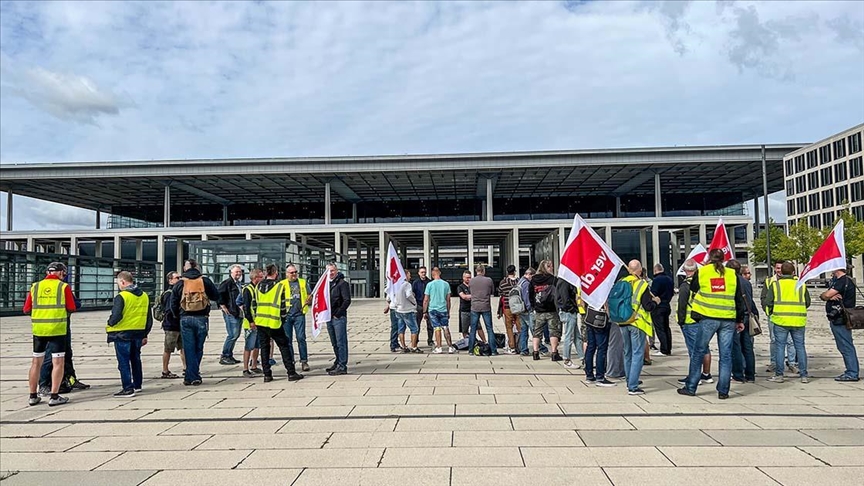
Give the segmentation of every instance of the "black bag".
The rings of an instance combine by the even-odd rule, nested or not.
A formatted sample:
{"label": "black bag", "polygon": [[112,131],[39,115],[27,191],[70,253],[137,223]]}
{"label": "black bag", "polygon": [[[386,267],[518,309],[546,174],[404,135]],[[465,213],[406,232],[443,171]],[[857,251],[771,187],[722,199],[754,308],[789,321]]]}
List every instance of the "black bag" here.
{"label": "black bag", "polygon": [[488,343],[477,343],[474,348],[472,353],[476,356],[491,356],[491,348]]}
{"label": "black bag", "polygon": [[608,322],[608,314],[604,311],[598,311],[590,307],[587,307],[585,316],[584,320],[587,325],[598,329],[602,329],[606,327]]}
{"label": "black bag", "polygon": [[854,308],[843,308],[844,320],[847,329],[854,330],[859,330],[864,329],[864,306],[857,306]]}

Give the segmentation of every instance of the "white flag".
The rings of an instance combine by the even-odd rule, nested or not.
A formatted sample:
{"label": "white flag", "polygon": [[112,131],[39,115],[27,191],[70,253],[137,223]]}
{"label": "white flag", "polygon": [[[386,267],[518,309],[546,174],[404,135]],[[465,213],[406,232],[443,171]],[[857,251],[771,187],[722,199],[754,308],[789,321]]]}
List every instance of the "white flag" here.
{"label": "white flag", "polygon": [[[696,262],[697,268],[702,266],[702,262],[707,256],[707,251],[700,242],[690,253],[685,260],[692,259]],[[685,275],[684,268],[683,270],[684,264],[682,263],[675,275]]]}
{"label": "white flag", "polygon": [[798,281],[796,285],[796,291],[807,281],[817,277],[823,273],[841,269],[845,270],[847,268],[844,231],[844,222],[841,218],[835,227],[820,247],[815,252],[801,273]]}
{"label": "white flag", "polygon": [[598,310],[604,305],[615,282],[619,268],[625,264],[582,218],[577,213],[566,246],[562,253],[558,276],[580,289],[582,294],[582,300],[591,307]]}
{"label": "white flag", "polygon": [[319,279],[313,291],[312,308],[312,335],[314,340],[320,334],[322,326],[331,320],[331,310],[329,278],[329,273],[327,268]]}
{"label": "white flag", "polygon": [[391,241],[388,248],[388,254],[386,270],[387,285],[385,291],[391,300],[393,300],[395,292],[401,286],[401,282],[406,282],[406,273],[399,258],[395,248]]}

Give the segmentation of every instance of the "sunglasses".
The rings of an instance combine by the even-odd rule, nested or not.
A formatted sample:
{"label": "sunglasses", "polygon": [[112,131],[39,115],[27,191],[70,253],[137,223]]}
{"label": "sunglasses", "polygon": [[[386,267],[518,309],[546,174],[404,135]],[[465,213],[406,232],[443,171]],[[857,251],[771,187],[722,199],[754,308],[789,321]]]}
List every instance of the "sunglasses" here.
{"label": "sunglasses", "polygon": [[299,272],[295,271],[291,271],[286,273],[290,274],[296,274]]}

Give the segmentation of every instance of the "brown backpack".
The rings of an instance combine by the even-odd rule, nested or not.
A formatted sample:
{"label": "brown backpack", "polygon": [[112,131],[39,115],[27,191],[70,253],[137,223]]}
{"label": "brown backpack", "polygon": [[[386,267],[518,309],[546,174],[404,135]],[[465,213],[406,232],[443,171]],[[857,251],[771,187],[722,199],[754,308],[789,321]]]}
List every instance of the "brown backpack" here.
{"label": "brown backpack", "polygon": [[182,278],[184,284],[180,304],[181,309],[188,312],[201,311],[210,308],[210,301],[205,292],[203,277],[193,279]]}

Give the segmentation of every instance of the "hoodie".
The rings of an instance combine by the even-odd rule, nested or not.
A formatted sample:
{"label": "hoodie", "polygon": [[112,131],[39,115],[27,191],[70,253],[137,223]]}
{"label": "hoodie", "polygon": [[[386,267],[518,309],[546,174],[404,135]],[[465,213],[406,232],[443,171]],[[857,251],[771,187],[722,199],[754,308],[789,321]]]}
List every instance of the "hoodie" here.
{"label": "hoodie", "polygon": [[535,298],[537,294],[551,287],[553,294],[555,291],[556,279],[555,275],[538,273],[533,276],[529,286],[529,297],[533,305],[533,310],[538,313],[557,312],[557,309],[555,305],[555,298],[551,299],[551,303],[544,305],[536,302]]}
{"label": "hoodie", "polygon": [[394,295],[395,311],[402,314],[411,313],[415,313],[417,308],[417,303],[412,286],[406,283],[402,283],[396,291]]}
{"label": "hoodie", "polygon": [[195,267],[184,272],[180,281],[173,287],[171,297],[171,308],[175,315],[180,317],[187,316],[209,316],[210,312],[210,307],[206,308],[200,311],[194,311],[188,312],[180,308],[180,302],[182,298],[184,283],[184,279],[193,279],[202,278],[204,282],[204,286],[205,294],[211,302],[219,302],[220,297],[218,289],[214,283],[207,277],[202,275],[200,271]]}
{"label": "hoodie", "polygon": [[350,287],[343,274],[340,271],[330,283],[331,299],[331,317],[340,319],[347,317],[347,310],[351,303],[351,296]]}
{"label": "hoodie", "polygon": [[[107,333],[107,342],[111,343],[117,341],[130,341],[147,338],[152,326],[152,314],[148,308],[145,330],[132,330]],[[108,326],[115,326],[122,320],[125,302],[119,293],[114,299],[111,315],[108,320]],[[120,292],[129,292],[136,296],[143,296],[143,291],[133,284]]]}
{"label": "hoodie", "polygon": [[579,311],[576,299],[577,288],[562,278],[559,278],[556,285],[556,304],[559,311],[575,314]]}

